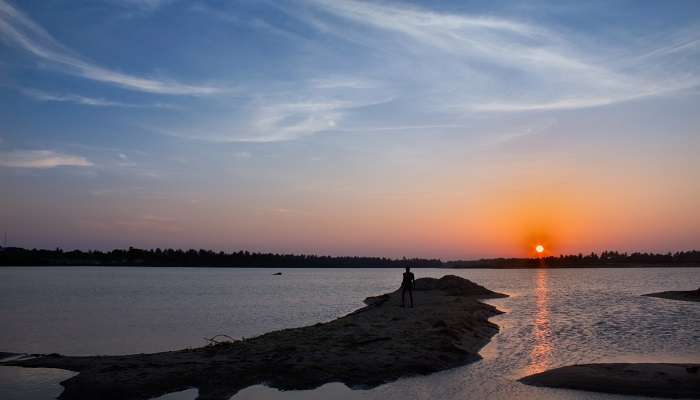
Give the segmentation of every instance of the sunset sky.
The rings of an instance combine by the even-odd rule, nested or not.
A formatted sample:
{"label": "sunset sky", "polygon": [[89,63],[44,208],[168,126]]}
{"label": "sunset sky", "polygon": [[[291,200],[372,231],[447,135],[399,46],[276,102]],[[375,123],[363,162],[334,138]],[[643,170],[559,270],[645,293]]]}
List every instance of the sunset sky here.
{"label": "sunset sky", "polygon": [[357,255],[440,257],[444,259],[531,255],[535,244],[543,243],[547,254],[614,250],[671,251],[700,248],[700,1],[442,2],[300,0],[296,1],[59,0],[0,1],[0,234],[7,232],[9,245],[26,247],[100,249],[131,246]]}

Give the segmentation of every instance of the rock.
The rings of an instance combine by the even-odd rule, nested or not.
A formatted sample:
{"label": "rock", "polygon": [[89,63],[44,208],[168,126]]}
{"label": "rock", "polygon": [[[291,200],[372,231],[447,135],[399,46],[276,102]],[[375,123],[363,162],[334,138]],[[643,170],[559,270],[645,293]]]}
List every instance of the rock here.
{"label": "rock", "polygon": [[479,359],[478,351],[497,333],[498,327],[486,319],[500,313],[495,307],[482,303],[476,299],[506,297],[455,275],[441,278],[417,278],[414,294],[415,308],[400,308],[400,291],[366,299],[367,306],[333,321],[304,327],[276,331],[245,340],[171,352],[120,356],[62,357],[40,357],[35,359],[2,363],[15,366],[59,368],[80,372],[62,383],[65,389],[60,398],[65,400],[92,399],[144,400],[164,394],[194,387],[199,389],[199,400],[225,400],[247,386],[263,383],[279,389],[311,389],[330,382],[342,382],[349,386],[368,388],[406,376],[430,373],[463,365]]}

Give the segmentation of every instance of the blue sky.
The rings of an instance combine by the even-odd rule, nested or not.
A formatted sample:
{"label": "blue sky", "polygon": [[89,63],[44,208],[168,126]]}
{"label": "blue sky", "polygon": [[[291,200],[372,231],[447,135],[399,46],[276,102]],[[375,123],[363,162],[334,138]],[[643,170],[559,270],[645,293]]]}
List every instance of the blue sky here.
{"label": "blue sky", "polygon": [[692,205],[700,201],[698,87],[700,80],[700,5],[697,1],[651,2],[444,2],[278,1],[192,2],[172,0],[0,1],[0,182],[4,188],[0,224],[17,246],[107,248],[118,246],[216,248],[329,253],[459,257],[518,254],[534,240],[550,240],[554,252],[620,249],[677,250],[700,246],[700,221]]}

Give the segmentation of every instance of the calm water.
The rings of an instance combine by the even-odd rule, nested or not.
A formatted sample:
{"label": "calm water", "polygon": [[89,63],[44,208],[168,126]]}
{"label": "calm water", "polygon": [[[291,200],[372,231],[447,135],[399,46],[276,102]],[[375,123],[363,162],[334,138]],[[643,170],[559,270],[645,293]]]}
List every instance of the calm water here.
{"label": "calm water", "polygon": [[[119,354],[160,351],[205,345],[203,338],[223,333],[236,337],[247,337],[273,330],[330,320],[362,306],[363,298],[396,289],[401,271],[384,269],[347,270],[291,269],[276,277],[267,269],[120,268],[71,267],[67,268],[35,268],[0,268],[0,351],[77,354]],[[619,361],[700,362],[700,304],[639,296],[652,291],[692,289],[700,287],[700,269],[484,270],[416,270],[416,276],[440,276],[450,273],[466,277],[493,290],[509,294],[511,298],[488,301],[507,313],[492,319],[502,330],[482,352],[484,361],[428,376],[402,379],[370,390],[352,390],[336,382],[312,391],[282,392],[262,386],[247,387],[232,399],[382,399],[501,399],[524,398],[551,399],[632,399],[628,396],[600,395],[573,391],[533,388],[515,382],[518,377],[552,367],[583,362]],[[62,391],[58,383],[73,373],[48,369],[30,370],[0,366],[0,399],[51,399]],[[161,399],[195,399],[195,389],[167,395]]]}

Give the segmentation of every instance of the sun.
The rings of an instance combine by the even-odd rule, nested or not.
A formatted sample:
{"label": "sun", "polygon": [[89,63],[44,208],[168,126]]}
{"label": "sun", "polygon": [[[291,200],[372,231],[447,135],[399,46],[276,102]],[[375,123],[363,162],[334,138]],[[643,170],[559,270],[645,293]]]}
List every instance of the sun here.
{"label": "sun", "polygon": [[545,249],[543,245],[539,244],[535,246],[535,250],[538,254],[542,254],[543,253]]}

